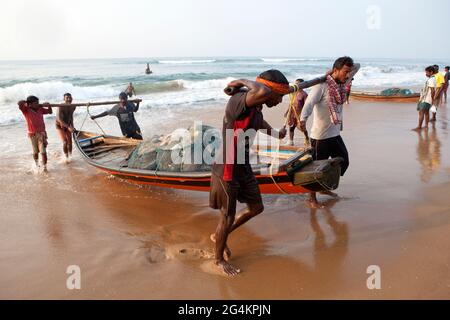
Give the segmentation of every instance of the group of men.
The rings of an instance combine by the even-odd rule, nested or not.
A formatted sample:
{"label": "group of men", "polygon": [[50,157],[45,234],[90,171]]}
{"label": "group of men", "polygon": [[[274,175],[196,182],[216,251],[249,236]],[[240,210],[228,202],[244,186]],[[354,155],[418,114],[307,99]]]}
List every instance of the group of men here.
{"label": "group of men", "polygon": [[[263,105],[271,108],[281,103],[284,95],[293,94],[296,101],[288,120],[290,141],[296,128],[306,133],[306,124],[312,113],[314,117],[310,137],[313,159],[320,160],[337,157],[343,158],[341,174],[344,174],[349,165],[348,151],[340,134],[343,122],[343,104],[347,101],[349,85],[360,66],[349,57],[341,57],[335,61],[332,69],[325,76],[308,81],[298,80],[292,86],[279,70],[269,70],[262,73],[254,81],[243,79],[233,81],[227,86],[233,89],[227,92],[231,96],[227,104],[223,121],[223,139],[212,168],[210,196],[210,207],[221,210],[220,220],[215,233],[210,236],[215,245],[215,264],[225,275],[237,275],[241,270],[229,263],[231,252],[228,246],[228,239],[230,234],[249,220],[263,212],[264,208],[260,190],[249,161],[249,150],[252,142],[248,140],[239,147],[245,148],[245,160],[238,164],[236,134],[240,129],[244,132],[251,130],[264,130],[269,135],[282,139],[287,135],[286,126],[277,131],[263,119]],[[38,153],[41,153],[44,168],[47,162],[46,150],[47,138],[43,116],[52,113],[52,107],[47,103],[40,105],[37,97],[31,96],[25,101],[19,101],[19,107],[25,117],[33,150],[33,157],[38,165]],[[141,131],[133,115],[140,107],[127,100],[128,94],[123,92],[119,95],[120,103],[109,110],[91,117],[93,119],[109,115],[117,117],[124,136],[136,139],[142,139]],[[63,143],[64,153],[68,159],[72,151],[73,116],[75,109],[72,105],[72,96],[67,92],[64,96],[64,106],[60,107],[56,118],[56,127]],[[311,192],[309,202],[312,207],[320,207],[315,192]],[[236,207],[238,201],[248,206],[236,216]],[[308,87],[313,87],[308,95],[302,90]],[[336,196],[334,193],[323,191],[325,195]]]}
{"label": "group of men", "polygon": [[[49,103],[39,104],[39,98],[35,96],[30,96],[25,100],[18,101],[18,105],[26,120],[28,134],[32,147],[32,152],[36,167],[40,168],[39,159],[39,153],[41,156],[41,163],[44,172],[47,172],[47,151],[48,139],[44,119],[44,115],[52,114],[53,110]],[[139,108],[139,102],[136,106],[133,102],[128,101],[128,97],[126,93],[122,92],[119,96],[120,102],[111,109],[100,114],[90,117],[94,119],[108,115],[117,116],[122,133],[125,137],[142,140],[141,130],[135,119],[134,114]],[[65,157],[65,161],[69,163],[72,153],[72,135],[75,130],[73,117],[76,107],[72,105],[73,96],[69,93],[65,93],[63,97],[64,99],[64,104],[58,107],[55,123],[56,130],[63,144],[63,150]]]}
{"label": "group of men", "polygon": [[[314,160],[320,160],[337,157],[343,157],[341,174],[344,174],[349,165],[348,153],[344,142],[340,134],[343,122],[343,105],[347,100],[349,83],[361,66],[348,57],[341,57],[335,61],[332,70],[322,77],[309,81],[298,80],[294,85],[290,86],[285,76],[279,70],[269,70],[262,73],[254,81],[243,79],[233,81],[227,85],[234,90],[225,91],[231,95],[225,110],[222,133],[223,141],[212,170],[210,197],[210,208],[219,209],[221,213],[220,219],[215,233],[211,235],[211,239],[215,244],[215,264],[224,274],[233,276],[238,274],[240,270],[229,262],[231,254],[228,244],[228,239],[231,233],[252,218],[263,212],[264,208],[260,191],[247,155],[242,163],[238,163],[236,155],[236,147],[241,146],[245,148],[245,154],[249,153],[250,142],[239,144],[236,137],[238,131],[260,130],[264,129],[268,135],[282,139],[286,136],[287,132],[285,126],[279,130],[273,129],[263,118],[262,110],[264,105],[271,108],[281,103],[284,95],[300,91],[304,88],[313,86],[309,95],[302,93],[297,102],[297,112],[301,110],[299,117],[294,116],[289,123],[292,133],[292,125],[297,127],[305,133],[307,121],[312,113],[314,116],[311,133],[311,143]],[[311,192],[309,202],[312,207],[320,207],[315,192]],[[236,208],[237,202],[246,203],[246,208],[236,216]],[[323,192],[328,195],[337,196],[330,192]],[[229,157],[230,151],[233,156]]]}
{"label": "group of men", "polygon": [[[449,74],[450,67],[446,66],[444,75],[439,72],[439,66],[436,65],[425,67],[425,75],[427,79],[421,93],[417,107],[417,111],[419,112],[419,117],[418,126],[412,130],[418,131],[428,128],[429,122],[433,122],[436,121],[436,115],[439,107],[447,103],[447,92],[449,84],[449,80],[450,72]],[[433,114],[430,120],[430,112]],[[422,125],[425,120],[425,126]]]}

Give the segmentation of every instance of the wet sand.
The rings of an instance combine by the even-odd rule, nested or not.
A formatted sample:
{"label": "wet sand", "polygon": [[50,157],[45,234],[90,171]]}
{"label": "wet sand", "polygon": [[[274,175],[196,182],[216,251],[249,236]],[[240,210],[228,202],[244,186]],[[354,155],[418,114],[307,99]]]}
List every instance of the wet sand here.
{"label": "wet sand", "polygon": [[[51,119],[47,124],[50,138],[48,174],[32,174],[30,148],[23,124],[2,128],[0,182],[1,196],[0,235],[0,299],[354,299],[412,299],[450,299],[450,154],[447,107],[440,110],[436,124],[420,134],[409,130],[416,126],[417,116],[414,104],[377,104],[353,102],[346,108],[343,136],[350,153],[350,167],[337,191],[342,197],[336,201],[323,196],[319,198],[327,204],[325,209],[313,210],[306,207],[304,195],[263,196],[266,211],[234,233],[230,240],[234,263],[244,272],[233,279],[211,273],[213,246],[209,239],[218,222],[218,213],[208,207],[208,194],[155,188],[143,188],[108,176],[85,163],[75,149],[73,162],[67,165],[60,163],[60,146]],[[209,114],[199,110],[180,114],[163,125],[163,131],[186,125],[198,117],[215,126],[220,124],[224,106],[214,106]],[[81,269],[81,290],[67,290],[66,285],[68,265],[78,265]],[[377,264],[381,269],[381,290],[368,290],[366,268]],[[146,136],[158,132],[149,112],[138,115],[139,120]],[[284,107],[266,111],[266,119],[276,127],[283,123]],[[114,133],[118,131],[115,119],[108,119],[101,122]],[[297,141],[302,141],[300,134],[296,133]],[[88,129],[96,129],[90,122]]]}

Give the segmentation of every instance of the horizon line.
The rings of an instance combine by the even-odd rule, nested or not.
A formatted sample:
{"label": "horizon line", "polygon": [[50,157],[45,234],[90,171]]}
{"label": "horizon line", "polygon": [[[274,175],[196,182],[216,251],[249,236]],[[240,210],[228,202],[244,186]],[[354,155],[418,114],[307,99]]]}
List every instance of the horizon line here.
{"label": "horizon line", "polygon": [[[160,59],[179,59],[188,58],[192,59],[209,58],[242,58],[277,59],[330,59],[330,60],[338,58],[337,56],[333,57],[328,56],[286,56],[282,55],[278,56],[267,55],[267,56],[260,55],[256,56],[252,56],[248,55],[249,56],[163,56],[141,57],[112,57],[90,58],[54,58],[34,59],[30,58],[18,59],[0,59],[0,62],[29,62],[36,61],[34,62],[45,61],[71,61],[94,60],[118,60],[153,59],[155,60]],[[359,59],[368,59],[393,60],[450,60],[450,58],[424,58],[402,57],[367,57],[353,56],[352,58],[356,60]]]}

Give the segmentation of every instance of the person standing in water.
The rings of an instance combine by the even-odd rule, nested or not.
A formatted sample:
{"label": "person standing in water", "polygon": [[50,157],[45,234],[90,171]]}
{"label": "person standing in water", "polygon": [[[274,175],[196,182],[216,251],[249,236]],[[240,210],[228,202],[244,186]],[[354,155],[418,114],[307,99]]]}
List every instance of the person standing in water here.
{"label": "person standing in water", "polygon": [[43,169],[45,173],[47,170],[47,155],[46,151],[47,143],[47,135],[43,115],[48,114],[52,114],[52,109],[49,103],[45,103],[39,106],[39,99],[35,96],[28,96],[25,102],[22,100],[18,102],[19,109],[24,115],[27,125],[28,135],[31,142],[33,153],[33,157],[36,167],[39,168],[39,153],[41,154]]}
{"label": "person standing in water", "polygon": [[147,74],[151,74],[152,72],[150,69],[149,63],[147,63],[147,66],[145,72]]}
{"label": "person standing in water", "polygon": [[143,139],[140,128],[135,119],[134,114],[136,112],[139,110],[139,101],[136,106],[134,103],[129,101],[126,92],[121,92],[119,96],[120,103],[116,105],[111,109],[100,114],[99,115],[91,116],[91,119],[95,120],[94,119],[106,116],[114,116],[118,118],[119,123],[122,133],[125,137],[130,138],[141,140]]}
{"label": "person standing in water", "polygon": [[[343,126],[343,105],[346,100],[347,96],[346,86],[351,80],[360,68],[360,64],[354,64],[353,59],[346,56],[337,59],[334,63],[332,70],[327,76],[325,82],[315,85],[308,96],[301,114],[300,129],[306,132],[306,122],[313,112],[313,122],[311,132],[311,144],[314,160],[324,160],[330,157],[342,157],[344,160],[341,166],[341,174],[343,176],[349,165],[348,151],[340,134]],[[314,208],[320,207],[315,192],[310,192],[309,204]],[[335,197],[338,195],[329,191],[324,191],[321,193]]]}
{"label": "person standing in water", "polygon": [[65,160],[67,163],[72,155],[72,134],[75,130],[73,124],[73,115],[76,107],[72,106],[72,97],[70,93],[64,93],[64,102],[67,106],[60,107],[58,108],[55,125],[58,134],[60,138],[63,143],[63,151],[65,156]]}
{"label": "person standing in water", "polygon": [[128,86],[125,91],[127,94],[130,99],[133,95],[136,95],[135,89],[131,82],[130,82]]}

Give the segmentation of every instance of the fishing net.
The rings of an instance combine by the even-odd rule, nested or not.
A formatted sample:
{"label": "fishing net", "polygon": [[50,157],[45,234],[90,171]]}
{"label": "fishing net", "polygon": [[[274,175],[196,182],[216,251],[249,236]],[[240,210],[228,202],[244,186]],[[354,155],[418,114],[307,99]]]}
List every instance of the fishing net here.
{"label": "fishing net", "polygon": [[389,88],[381,91],[381,95],[386,96],[407,95],[410,95],[414,93],[409,89],[393,88]]}
{"label": "fishing net", "polygon": [[183,130],[177,130],[168,135],[155,135],[151,139],[145,140],[138,144],[129,157],[128,164],[129,168],[161,171],[174,172],[187,172],[210,171],[216,150],[220,145],[220,132],[216,128],[205,125],[200,126],[193,126]]}

